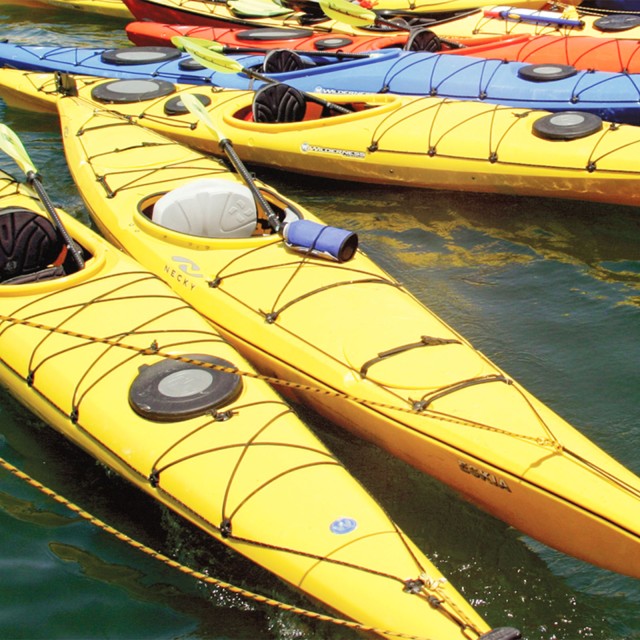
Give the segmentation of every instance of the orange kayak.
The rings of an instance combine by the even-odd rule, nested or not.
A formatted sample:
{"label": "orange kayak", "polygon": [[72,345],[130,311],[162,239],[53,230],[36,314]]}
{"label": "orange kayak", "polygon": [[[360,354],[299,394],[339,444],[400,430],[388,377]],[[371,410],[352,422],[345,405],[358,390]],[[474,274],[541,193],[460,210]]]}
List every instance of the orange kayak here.
{"label": "orange kayak", "polygon": [[448,54],[480,57],[532,64],[551,64],[568,65],[580,70],[592,70],[612,72],[640,73],[640,41],[631,39],[605,38],[586,36],[568,36],[546,35],[530,36],[524,35],[506,40],[500,40],[472,47],[447,51]]}

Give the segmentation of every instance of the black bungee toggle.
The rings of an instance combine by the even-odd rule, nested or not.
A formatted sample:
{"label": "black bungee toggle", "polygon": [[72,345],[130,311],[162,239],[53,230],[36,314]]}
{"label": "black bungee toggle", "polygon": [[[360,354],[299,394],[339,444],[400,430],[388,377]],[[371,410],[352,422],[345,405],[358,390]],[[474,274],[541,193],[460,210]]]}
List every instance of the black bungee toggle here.
{"label": "black bungee toggle", "polygon": [[232,526],[230,518],[224,518],[220,525],[220,532],[223,539],[228,539],[232,534]]}

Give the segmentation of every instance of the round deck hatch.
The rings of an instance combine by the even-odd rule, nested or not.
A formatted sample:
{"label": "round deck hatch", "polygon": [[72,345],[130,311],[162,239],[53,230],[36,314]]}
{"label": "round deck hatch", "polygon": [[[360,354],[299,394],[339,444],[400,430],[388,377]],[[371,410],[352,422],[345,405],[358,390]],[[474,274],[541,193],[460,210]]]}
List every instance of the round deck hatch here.
{"label": "round deck hatch", "polygon": [[167,359],[148,366],[143,366],[130,388],[129,397],[130,404],[139,415],[155,421],[170,422],[187,419],[199,416],[232,402],[239,394],[242,388],[242,381],[240,375],[202,366],[198,361],[228,368],[236,368],[233,363],[213,356],[198,354],[187,354],[183,357],[198,362],[186,362]]}
{"label": "round deck hatch", "polygon": [[165,62],[179,58],[182,54],[179,50],[173,47],[144,46],[105,50],[101,55],[101,59],[103,63],[121,66],[126,65],[156,64]]}
{"label": "round deck hatch", "polygon": [[91,90],[91,95],[94,100],[104,103],[117,103],[121,104],[134,103],[158,98],[169,95],[175,92],[175,88],[173,84],[164,80],[152,79],[136,79],[124,80],[109,81],[96,86]]}

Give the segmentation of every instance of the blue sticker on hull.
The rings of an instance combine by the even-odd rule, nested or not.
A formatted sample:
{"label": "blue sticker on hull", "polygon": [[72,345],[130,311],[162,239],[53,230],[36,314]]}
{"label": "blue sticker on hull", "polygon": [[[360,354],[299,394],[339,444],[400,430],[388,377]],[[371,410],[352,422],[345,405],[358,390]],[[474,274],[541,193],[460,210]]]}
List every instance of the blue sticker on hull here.
{"label": "blue sticker on hull", "polygon": [[357,522],[351,518],[340,518],[331,523],[330,530],[335,534],[341,535],[349,533],[355,530],[357,526]]}

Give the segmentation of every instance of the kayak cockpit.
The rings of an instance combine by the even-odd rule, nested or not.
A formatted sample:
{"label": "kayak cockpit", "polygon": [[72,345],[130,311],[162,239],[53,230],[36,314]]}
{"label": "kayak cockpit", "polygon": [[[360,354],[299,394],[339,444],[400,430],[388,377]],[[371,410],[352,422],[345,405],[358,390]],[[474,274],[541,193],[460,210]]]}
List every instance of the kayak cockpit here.
{"label": "kayak cockpit", "polygon": [[344,96],[336,97],[329,100],[303,92],[291,86],[281,83],[274,83],[265,85],[255,92],[251,105],[246,106],[234,113],[234,120],[264,124],[278,124],[312,122],[336,116],[350,116],[386,105],[388,101],[376,98],[374,102],[357,100],[351,95],[345,100]]}
{"label": "kayak cockpit", "polygon": [[[60,233],[46,217],[30,209],[16,206],[0,207],[0,284],[7,285],[33,283],[49,280],[72,274],[79,270]],[[76,243],[76,247],[83,253],[87,252]]]}
{"label": "kayak cockpit", "polygon": [[[186,183],[166,192],[159,192],[147,197],[139,203],[137,221],[146,231],[154,234],[171,235],[171,241],[192,243],[196,237],[201,241],[217,243],[221,241],[253,244],[275,235],[267,216],[248,187],[240,182],[217,178],[204,178]],[[296,207],[270,190],[261,188],[261,193],[281,223],[302,219],[302,215]]]}

